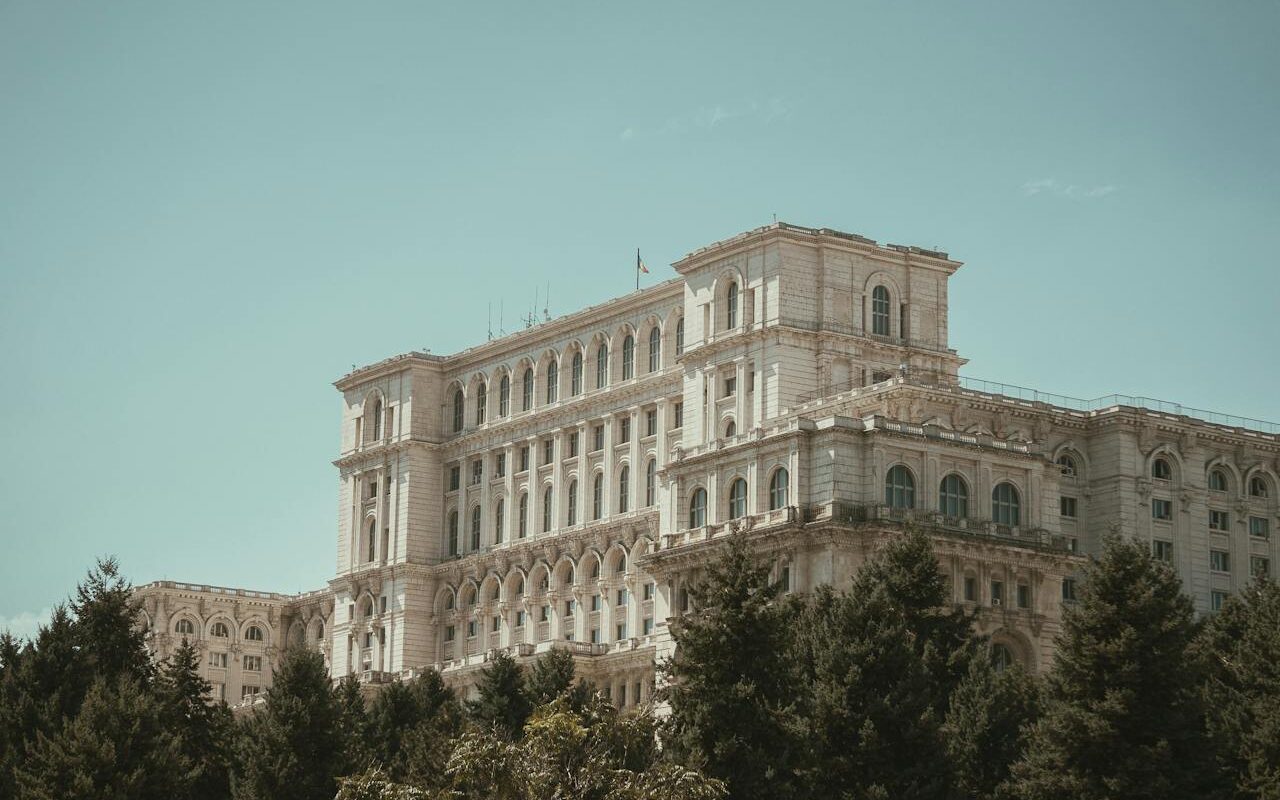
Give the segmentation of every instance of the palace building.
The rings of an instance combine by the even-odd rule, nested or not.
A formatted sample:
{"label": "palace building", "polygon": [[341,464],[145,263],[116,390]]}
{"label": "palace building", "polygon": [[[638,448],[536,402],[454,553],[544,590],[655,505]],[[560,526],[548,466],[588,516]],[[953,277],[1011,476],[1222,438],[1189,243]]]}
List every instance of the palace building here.
{"label": "palace building", "polygon": [[974,608],[999,657],[1043,671],[1051,661],[1063,605],[1073,600],[1075,573],[1111,530],[1150,542],[1153,557],[1172,562],[1200,612],[1210,612],[1280,557],[1273,531],[1280,519],[1280,427],[1141,398],[1115,396],[1085,401],[966,379],[948,337],[948,283],[962,264],[941,251],[887,244],[844,232],[777,223],[695,250],[674,265],[678,278],[447,356],[412,351],[353,371],[336,382],[342,401],[335,570],[326,587],[296,596],[159,581],[137,588],[154,651],[162,657],[183,637],[199,642],[208,679],[227,702],[255,701],[285,645],[322,650],[334,679],[353,674],[372,684],[401,679],[433,667],[464,691],[497,650],[528,660],[553,647],[570,648],[580,671],[622,707],[649,700],[657,664],[673,650],[666,621],[689,607],[688,586],[729,536],[748,537],[790,592],[846,582],[883,541],[911,525],[929,533],[956,603]]}

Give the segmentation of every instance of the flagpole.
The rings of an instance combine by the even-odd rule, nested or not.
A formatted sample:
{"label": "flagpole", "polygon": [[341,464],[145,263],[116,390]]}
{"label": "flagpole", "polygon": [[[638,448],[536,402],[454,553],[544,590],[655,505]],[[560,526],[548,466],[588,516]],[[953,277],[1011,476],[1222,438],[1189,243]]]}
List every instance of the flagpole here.
{"label": "flagpole", "polygon": [[640,290],[639,289],[639,279],[641,268],[641,262],[640,251],[637,247],[636,256],[636,291]]}

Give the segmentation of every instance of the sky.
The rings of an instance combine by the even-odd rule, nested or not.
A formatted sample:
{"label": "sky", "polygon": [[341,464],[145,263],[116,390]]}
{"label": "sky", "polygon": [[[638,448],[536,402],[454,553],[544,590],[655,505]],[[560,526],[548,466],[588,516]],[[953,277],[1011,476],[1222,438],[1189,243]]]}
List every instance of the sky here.
{"label": "sky", "polygon": [[485,340],[489,327],[508,330],[549,286],[553,317],[630,291],[637,246],[658,283],[684,253],[775,219],[945,250],[966,265],[951,279],[950,344],[971,361],[962,374],[1087,398],[1119,391],[1256,418],[1280,421],[1280,362],[1275,349],[1280,276],[1275,255],[1280,206],[1280,4],[1157,2],[522,3],[51,3],[0,1],[0,434],[6,466],[0,476],[0,627],[28,634],[101,555],[114,554],[135,584],[160,578],[286,592],[322,587],[335,568],[340,397],[331,382],[355,366],[417,348],[445,354]]}

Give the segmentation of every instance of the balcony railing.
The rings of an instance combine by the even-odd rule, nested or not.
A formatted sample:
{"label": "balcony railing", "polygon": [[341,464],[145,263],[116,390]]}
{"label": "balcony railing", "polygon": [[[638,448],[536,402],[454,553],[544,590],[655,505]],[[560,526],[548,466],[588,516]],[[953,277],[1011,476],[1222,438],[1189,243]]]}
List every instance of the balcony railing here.
{"label": "balcony railing", "polygon": [[993,521],[966,517],[952,517],[936,511],[896,508],[881,504],[834,502],[813,508],[810,519],[815,520],[826,518],[834,522],[854,524],[881,522],[903,525],[914,525],[928,529],[998,542],[1064,552],[1070,551],[1068,537],[1053,533],[1043,528],[999,524]]}

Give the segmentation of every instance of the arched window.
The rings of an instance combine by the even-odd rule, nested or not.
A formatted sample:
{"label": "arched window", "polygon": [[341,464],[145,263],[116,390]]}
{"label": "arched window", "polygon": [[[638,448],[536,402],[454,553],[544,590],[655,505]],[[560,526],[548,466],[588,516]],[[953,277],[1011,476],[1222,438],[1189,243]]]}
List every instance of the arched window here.
{"label": "arched window", "polygon": [[528,527],[528,493],[521,493],[518,506],[518,538],[526,538]]}
{"label": "arched window", "polygon": [[581,350],[575,350],[571,364],[571,396],[576,396],[582,393],[583,361]]}
{"label": "arched window", "polygon": [[477,385],[475,416],[476,424],[480,425],[484,424],[486,416],[487,392],[487,386],[483,381]]}
{"label": "arched window", "polygon": [[908,468],[903,465],[896,465],[887,472],[885,487],[885,503],[892,508],[906,509],[914,508],[914,479]]}
{"label": "arched window", "polygon": [[594,478],[593,483],[592,514],[592,519],[597,520],[601,519],[603,511],[603,473],[597,473]]}
{"label": "arched window", "polygon": [[745,516],[747,509],[747,484],[744,478],[737,478],[732,482],[729,494],[728,515],[729,519],[737,519]]}
{"label": "arched window", "polygon": [[383,407],[381,399],[377,399],[373,407],[372,432],[374,441],[380,441],[383,437],[382,433],[383,415]]}
{"label": "arched window", "polygon": [[1058,458],[1056,462],[1060,469],[1061,475],[1069,477],[1075,477],[1078,473],[1076,461],[1072,455],[1063,453]]}
{"label": "arched window", "polygon": [[890,336],[890,307],[889,292],[885,286],[876,286],[872,293],[872,331],[873,335]]}
{"label": "arched window", "polygon": [[789,481],[789,474],[786,468],[780,467],[774,471],[770,481],[769,496],[770,510],[777,510],[787,507],[788,503]]}
{"label": "arched window", "polygon": [[993,513],[993,519],[998,524],[1012,526],[1020,525],[1020,500],[1018,491],[1013,485],[1007,482],[1003,482],[996,485],[992,493]]}
{"label": "arched window", "polygon": [[685,346],[685,326],[683,316],[676,322],[676,337],[675,350],[677,356],[683,354]]}
{"label": "arched window", "polygon": [[991,656],[994,668],[998,672],[1002,672],[1011,667],[1015,662],[1014,656],[1008,647],[1003,644],[997,643],[992,646]]}
{"label": "arched window", "polygon": [[1259,498],[1266,498],[1269,494],[1267,482],[1263,476],[1259,475],[1255,475],[1250,478],[1248,489],[1249,496]]}
{"label": "arched window", "polygon": [[502,418],[508,416],[510,412],[510,376],[507,374],[503,374],[500,383],[499,408],[499,414]]}
{"label": "arched window", "polygon": [[619,475],[618,492],[618,513],[626,513],[629,509],[629,466],[624,465],[620,471]]}
{"label": "arched window", "polygon": [[176,633],[183,635],[194,635],[195,629],[193,622],[190,619],[185,618],[178,620],[175,629]]}
{"label": "arched window", "polygon": [[575,479],[569,483],[567,499],[567,525],[571,526],[576,525],[578,484]]}
{"label": "arched window", "polygon": [[947,475],[941,482],[939,498],[939,509],[942,514],[955,518],[964,518],[968,516],[968,496],[967,485],[961,476],[953,473]]}
{"label": "arched window", "polygon": [[734,420],[729,420],[725,427],[724,438],[733,438],[736,434],[736,424]]}
{"label": "arched window", "polygon": [[631,379],[634,375],[635,344],[634,337],[629,334],[624,339],[623,343],[622,362],[622,379],[625,380]]}
{"label": "arched window", "polygon": [[660,355],[661,351],[660,338],[661,334],[659,329],[656,325],[649,331],[648,348],[648,373],[657,372],[660,367]]}
{"label": "arched window", "polygon": [[607,344],[601,343],[597,349],[596,364],[596,388],[604,388],[608,383],[608,349]]}
{"label": "arched window", "polygon": [[376,556],[376,520],[370,520],[367,532],[367,546],[366,561],[371,562],[375,560]]}
{"label": "arched window", "polygon": [[699,488],[692,493],[689,508],[689,528],[694,529],[704,527],[706,523],[706,513],[707,497],[705,489]]}
{"label": "arched window", "polygon": [[546,403],[549,404],[556,402],[558,395],[558,364],[554,359],[548,362],[546,381]]}
{"label": "arched window", "polygon": [[1227,477],[1224,471],[1220,469],[1212,469],[1209,475],[1209,488],[1211,491],[1224,492],[1228,490],[1228,482]]}
{"label": "arched window", "polygon": [[458,512],[455,510],[450,512],[448,519],[448,551],[450,556],[457,556],[459,552],[459,528]]}
{"label": "arched window", "polygon": [[495,543],[502,543],[504,534],[503,530],[505,518],[505,500],[499,499],[495,507],[494,522],[494,535],[493,539]]}
{"label": "arched window", "polygon": [[532,409],[534,389],[534,374],[532,368],[526,368],[523,375],[522,384],[522,410],[527,411]]}
{"label": "arched window", "polygon": [[547,486],[544,490],[542,514],[542,532],[549,532],[552,528],[552,506],[553,492],[551,486]]}
{"label": "arched window", "polygon": [[726,329],[732,329],[738,326],[738,286],[736,281],[729,284],[726,295]]}
{"label": "arched window", "polygon": [[210,632],[212,636],[220,638],[229,638],[229,630],[227,625],[222,622],[217,622],[212,625]]}
{"label": "arched window", "polygon": [[1157,458],[1152,463],[1151,472],[1152,478],[1163,480],[1172,480],[1172,470],[1169,462],[1163,458]]}
{"label": "arched window", "polygon": [[452,423],[453,432],[458,432],[462,431],[464,424],[464,396],[461,389],[457,389],[454,394],[453,402]]}
{"label": "arched window", "polygon": [[478,550],[481,545],[481,509],[478,504],[471,509],[471,550]]}
{"label": "arched window", "polygon": [[645,507],[651,507],[655,504],[656,482],[656,460],[650,459],[646,465],[645,490]]}
{"label": "arched window", "polygon": [[252,625],[246,630],[245,639],[251,641],[262,642],[264,639],[264,634],[262,628],[256,625]]}

